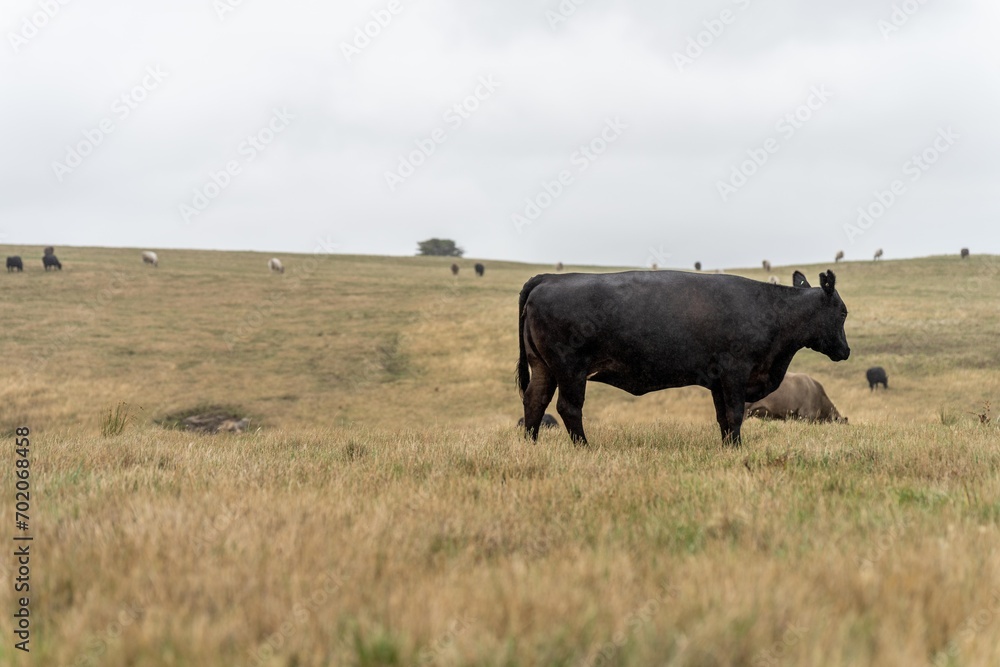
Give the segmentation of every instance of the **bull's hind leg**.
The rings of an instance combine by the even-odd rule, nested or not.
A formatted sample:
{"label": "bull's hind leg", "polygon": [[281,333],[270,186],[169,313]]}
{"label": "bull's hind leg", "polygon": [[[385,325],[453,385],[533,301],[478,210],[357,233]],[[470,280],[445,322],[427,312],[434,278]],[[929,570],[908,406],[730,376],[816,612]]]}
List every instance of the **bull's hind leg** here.
{"label": "bull's hind leg", "polygon": [[536,364],[532,369],[531,378],[525,391],[523,399],[524,411],[524,422],[527,435],[533,440],[537,440],[539,428],[546,409],[552,400],[557,384],[555,379],[544,365]]}
{"label": "bull's hind leg", "polygon": [[585,397],[586,377],[566,381],[560,380],[559,385],[559,397],[557,403],[557,410],[562,418],[572,440],[576,444],[587,445],[587,440],[583,428],[582,413]]}

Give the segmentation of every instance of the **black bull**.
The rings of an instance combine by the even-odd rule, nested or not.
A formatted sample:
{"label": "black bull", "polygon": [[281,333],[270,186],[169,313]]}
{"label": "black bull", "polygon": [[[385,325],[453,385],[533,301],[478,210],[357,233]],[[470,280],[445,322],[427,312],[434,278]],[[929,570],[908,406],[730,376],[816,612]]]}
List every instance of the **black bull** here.
{"label": "black bull", "polygon": [[738,444],[746,403],[760,400],[778,388],[795,353],[804,346],[827,355],[833,362],[848,359],[850,351],[843,326],[848,312],[835,287],[835,275],[830,271],[820,274],[820,288],[811,288],[803,274],[795,272],[792,287],[754,281],[737,276],[696,274],[672,271],[637,271],[609,274],[542,274],[525,283],[519,298],[519,358],[516,381],[523,398],[526,434],[536,440],[541,420],[558,387],[557,409],[573,441],[586,444],[582,415],[587,380],[609,384],[637,396],[667,388],[695,385],[710,389],[724,443]]}

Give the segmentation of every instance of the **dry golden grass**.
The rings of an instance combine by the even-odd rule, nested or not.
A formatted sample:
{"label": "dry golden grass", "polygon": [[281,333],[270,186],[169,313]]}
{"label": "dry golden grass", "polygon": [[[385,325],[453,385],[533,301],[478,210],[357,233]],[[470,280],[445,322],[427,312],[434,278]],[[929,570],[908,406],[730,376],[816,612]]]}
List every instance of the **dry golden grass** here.
{"label": "dry golden grass", "polygon": [[[852,359],[837,365],[811,352],[800,353],[791,367],[818,377],[850,426],[750,421],[742,450],[722,448],[707,391],[690,387],[637,398],[592,384],[585,410],[592,447],[575,449],[561,429],[530,445],[512,428],[520,409],[512,379],[516,350],[516,293],[524,280],[545,267],[488,262],[484,279],[472,277],[470,260],[456,281],[446,269],[451,260],[343,257],[285,257],[286,275],[269,275],[263,254],[162,251],[159,269],[142,267],[137,250],[60,249],[63,274],[45,274],[31,262],[23,275],[3,276],[5,378],[0,429],[13,447],[12,429],[27,424],[33,432],[32,654],[15,657],[10,632],[0,648],[3,665],[1000,665],[1000,428],[970,414],[999,399],[1000,265],[994,257],[838,265],[838,285],[848,306]],[[210,402],[241,406],[257,419],[248,434],[203,436],[165,430],[153,422],[172,411]],[[101,418],[121,401],[142,409],[118,436],[101,436]],[[13,527],[13,454],[8,454],[0,520]],[[863,371],[873,363],[887,367],[891,390],[870,394]],[[0,610],[10,618],[14,605],[10,584],[2,587]],[[0,562],[4,582],[12,579],[9,556]]]}

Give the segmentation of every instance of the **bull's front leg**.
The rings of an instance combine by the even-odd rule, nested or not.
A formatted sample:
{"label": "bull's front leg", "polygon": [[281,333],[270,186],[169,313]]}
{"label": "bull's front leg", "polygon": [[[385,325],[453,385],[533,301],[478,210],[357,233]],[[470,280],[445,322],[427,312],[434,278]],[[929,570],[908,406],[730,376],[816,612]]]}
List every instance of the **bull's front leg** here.
{"label": "bull's front leg", "polygon": [[741,428],[746,412],[746,405],[745,401],[746,393],[744,386],[738,383],[733,387],[726,387],[723,393],[726,415],[730,433],[728,439],[723,435],[724,443],[734,447],[740,446],[741,442]]}
{"label": "bull's front leg", "polygon": [[717,421],[719,425],[723,442],[728,443],[731,439],[731,431],[727,407],[723,390],[721,385],[717,385],[711,389],[714,404],[716,411]]}

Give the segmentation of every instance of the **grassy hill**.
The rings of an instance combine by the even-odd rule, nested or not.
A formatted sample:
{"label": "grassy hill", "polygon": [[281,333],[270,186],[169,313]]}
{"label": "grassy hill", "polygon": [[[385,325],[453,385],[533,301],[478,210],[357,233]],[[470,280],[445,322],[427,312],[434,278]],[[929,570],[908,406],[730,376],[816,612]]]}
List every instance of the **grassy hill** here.
{"label": "grassy hill", "polygon": [[[65,270],[47,273],[29,259],[26,273],[5,275],[0,295],[6,317],[3,349],[7,370],[0,430],[29,419],[38,429],[95,427],[101,411],[121,400],[140,407],[145,421],[198,404],[229,403],[245,408],[265,427],[285,428],[360,425],[389,428],[503,426],[520,416],[520,402],[511,382],[516,355],[517,292],[528,277],[551,268],[489,261],[484,279],[475,278],[469,259],[456,280],[447,269],[451,259],[316,255],[286,256],[286,274],[269,274],[266,254],[162,250],[159,269],[143,266],[135,249],[64,248],[59,254]],[[791,369],[812,373],[823,382],[841,411],[860,421],[936,422],[942,409],[964,415],[998,393],[1000,316],[995,289],[1000,282],[1000,261],[994,257],[938,257],[918,260],[840,264],[837,268],[839,289],[851,312],[846,329],[854,351],[849,361],[837,365],[806,349],[797,356]],[[682,389],[637,399],[603,385],[591,385],[586,413],[593,422],[715,421],[711,401],[703,389]],[[893,391],[871,397],[864,381],[864,369],[877,364],[887,367]],[[820,266],[774,268],[785,284],[799,267],[815,282]],[[30,258],[38,249],[3,248]],[[735,272],[766,280],[761,269]]]}
{"label": "grassy hill", "polygon": [[[811,278],[832,267],[847,307],[851,359],[838,364],[802,350],[790,367],[818,378],[850,426],[749,422],[742,450],[722,449],[708,391],[689,387],[636,398],[597,383],[587,389],[588,449],[573,448],[561,429],[527,445],[513,427],[521,408],[513,382],[518,291],[526,279],[551,267],[487,261],[485,278],[476,278],[467,258],[457,279],[447,271],[452,259],[282,254],[286,274],[270,274],[265,253],[162,250],[159,269],[142,266],[137,249],[58,248],[63,272],[42,272],[39,248],[1,248],[27,258],[25,273],[0,275],[5,376],[0,388],[0,431],[12,442],[17,426],[32,429],[33,528],[40,557],[34,562],[32,664],[140,664],[821,665],[1000,664],[1000,428],[977,418],[990,400],[1000,413],[1000,257],[944,258],[773,268],[786,285],[797,267]],[[170,413],[218,403],[254,417],[250,434],[198,436],[157,426]],[[102,414],[124,400],[136,415],[120,436],[101,436]],[[870,393],[863,372],[873,364],[888,369],[890,391]],[[0,647],[0,663],[17,665],[9,640]],[[0,505],[1,519],[13,527],[13,501]],[[14,498],[13,473],[3,476],[3,497]],[[14,612],[10,586],[0,596],[0,608]],[[766,280],[760,269],[733,272]]]}

